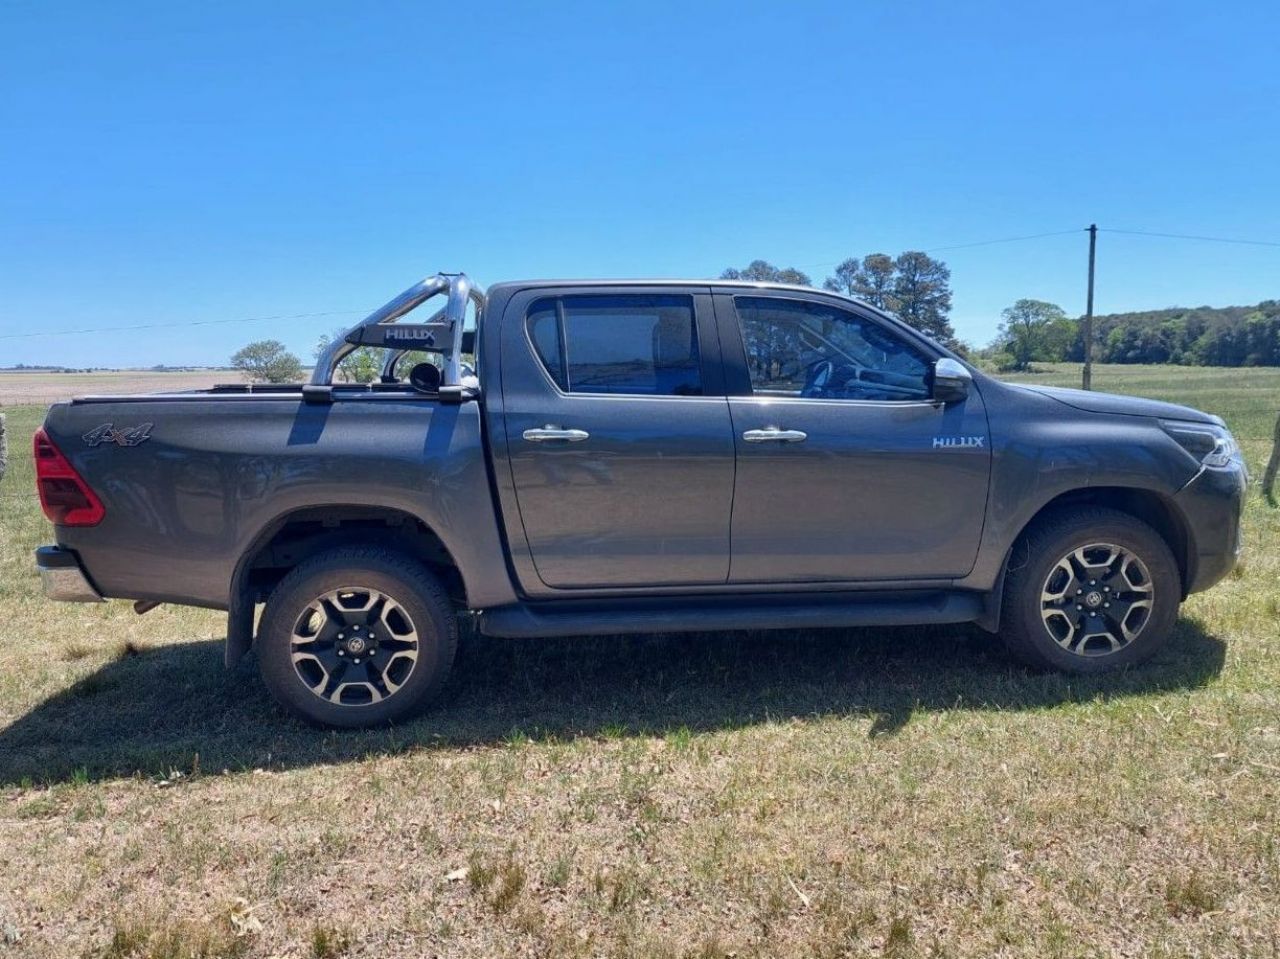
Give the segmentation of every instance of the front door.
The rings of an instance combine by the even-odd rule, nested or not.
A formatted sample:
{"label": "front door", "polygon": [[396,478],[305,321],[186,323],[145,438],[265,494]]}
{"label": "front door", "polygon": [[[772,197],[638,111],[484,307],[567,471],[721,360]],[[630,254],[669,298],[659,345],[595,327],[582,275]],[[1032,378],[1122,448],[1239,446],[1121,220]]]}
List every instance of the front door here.
{"label": "front door", "polygon": [[733,507],[731,583],[904,580],[963,577],[975,562],[984,519],[990,467],[988,428],[983,401],[974,388],[966,401],[943,406],[930,400],[929,377],[934,357],[928,348],[868,311],[864,314],[825,297],[755,291],[715,296],[726,360],[726,379],[738,461]]}
{"label": "front door", "polygon": [[730,518],[734,470],[734,443],[727,401],[720,383],[719,352],[709,292],[666,288],[639,290],[622,287],[616,292],[534,291],[512,297],[503,322],[502,358],[504,415],[515,496],[528,549],[540,585],[551,589],[718,584],[728,579]]}

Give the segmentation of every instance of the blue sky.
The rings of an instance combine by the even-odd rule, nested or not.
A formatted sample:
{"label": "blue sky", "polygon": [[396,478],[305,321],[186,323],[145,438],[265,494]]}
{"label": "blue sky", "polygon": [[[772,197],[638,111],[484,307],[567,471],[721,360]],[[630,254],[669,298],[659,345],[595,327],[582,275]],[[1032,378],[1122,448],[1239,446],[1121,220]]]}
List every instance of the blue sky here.
{"label": "blue sky", "polygon": [[[317,336],[376,306],[427,272],[464,269],[482,283],[531,276],[706,276],[761,256],[821,278],[842,257],[1099,226],[1280,241],[1280,73],[1274,58],[1280,8],[1275,2],[1197,3],[430,4],[422,3],[9,3],[0,8],[0,362],[111,365],[221,362],[251,338],[278,337],[308,359]],[[1280,296],[1280,249],[1101,234],[1097,310],[1236,304]],[[1080,234],[938,252],[953,270],[954,323],[962,338],[981,344],[992,338],[1002,308],[1023,295],[1056,301],[1073,314],[1083,310],[1086,238]],[[118,333],[14,338],[16,333],[332,312],[347,314]]]}

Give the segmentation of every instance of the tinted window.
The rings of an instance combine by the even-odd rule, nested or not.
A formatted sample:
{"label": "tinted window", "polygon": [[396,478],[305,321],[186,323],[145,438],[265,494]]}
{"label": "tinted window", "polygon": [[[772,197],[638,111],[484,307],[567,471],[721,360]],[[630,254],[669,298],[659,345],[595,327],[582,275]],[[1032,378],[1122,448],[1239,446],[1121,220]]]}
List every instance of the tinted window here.
{"label": "tinted window", "polygon": [[927,376],[931,365],[923,354],[879,324],[846,311],[816,303],[763,297],[736,297],[735,302],[743,334],[753,392],[758,395],[780,395],[832,399],[895,400],[923,399],[928,396]]}
{"label": "tinted window", "polygon": [[682,296],[619,295],[570,297],[538,300],[528,314],[529,333],[536,352],[552,379],[566,392],[659,395],[698,395],[702,394],[698,345],[691,298]]}
{"label": "tinted window", "polygon": [[531,340],[540,359],[550,376],[562,389],[566,389],[562,361],[556,303],[554,300],[542,300],[535,303],[528,316],[528,326]]}

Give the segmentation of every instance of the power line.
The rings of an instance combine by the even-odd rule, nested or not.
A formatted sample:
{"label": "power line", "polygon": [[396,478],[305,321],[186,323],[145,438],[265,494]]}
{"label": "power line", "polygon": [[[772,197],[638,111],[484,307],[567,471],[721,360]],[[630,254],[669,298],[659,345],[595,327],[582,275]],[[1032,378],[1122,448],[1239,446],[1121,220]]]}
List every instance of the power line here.
{"label": "power line", "polygon": [[1259,240],[1238,238],[1232,238],[1136,230],[1099,227],[1099,232],[1105,232],[1150,237],[1168,238],[1199,241],[1280,248],[1280,241]]}
{"label": "power line", "polygon": [[43,330],[9,334],[0,334],[0,339],[30,338],[44,336],[76,335],[107,332],[193,327],[198,326],[322,317],[361,314],[369,313],[368,309],[331,311],[228,319],[142,324],[110,327],[47,331]]}
{"label": "power line", "polygon": [[[1098,227],[1099,232],[1105,232],[1146,237],[1165,238],[1280,248],[1280,241],[1260,240],[1138,230]],[[929,254],[1015,242],[1027,241],[1087,232],[1087,228],[1072,229],[998,238],[967,243],[928,247],[921,251]],[[821,263],[801,264],[810,269],[815,269],[839,265],[843,260]]]}
{"label": "power line", "polygon": [[955,245],[935,247],[923,250],[923,252],[931,253],[985,246],[990,245],[1074,234],[1082,232],[1087,232],[1087,228],[1081,229],[1074,229],[1002,238]]}

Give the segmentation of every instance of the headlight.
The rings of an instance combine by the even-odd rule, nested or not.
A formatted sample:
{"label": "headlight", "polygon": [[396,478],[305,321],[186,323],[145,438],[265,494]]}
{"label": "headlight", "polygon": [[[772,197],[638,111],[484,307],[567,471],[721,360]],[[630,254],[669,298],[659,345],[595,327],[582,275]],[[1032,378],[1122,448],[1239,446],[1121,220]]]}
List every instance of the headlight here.
{"label": "headlight", "polygon": [[1240,454],[1239,446],[1229,430],[1222,426],[1176,421],[1162,421],[1161,425],[1170,436],[1206,467],[1226,467],[1239,458]]}

